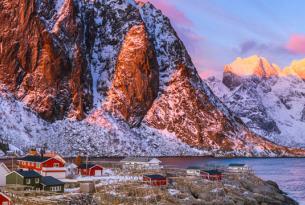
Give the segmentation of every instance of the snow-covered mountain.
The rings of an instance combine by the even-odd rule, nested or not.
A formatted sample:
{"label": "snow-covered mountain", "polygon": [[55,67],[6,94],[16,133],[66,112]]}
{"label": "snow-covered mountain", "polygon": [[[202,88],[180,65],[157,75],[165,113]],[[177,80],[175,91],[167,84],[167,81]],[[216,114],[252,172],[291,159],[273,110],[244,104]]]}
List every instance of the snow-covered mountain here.
{"label": "snow-covered mountain", "polygon": [[0,65],[1,101],[0,133],[10,139],[10,143],[24,149],[29,145],[47,143],[50,148],[65,153],[89,152],[98,155],[182,155],[211,154],[215,155],[264,156],[289,155],[304,152],[277,145],[253,133],[214,95],[210,89],[200,78],[185,47],[173,28],[168,18],[150,3],[137,3],[133,0],[56,0],[52,1],[2,0],[0,4]]}
{"label": "snow-covered mountain", "polygon": [[293,61],[291,65],[281,70],[277,65],[269,63],[267,59],[257,56],[252,56],[248,58],[238,58],[232,63],[225,66],[225,68],[222,81],[214,77],[207,78],[206,82],[225,105],[244,121],[249,128],[256,133],[282,145],[305,147],[305,83],[304,79],[305,69],[305,59],[297,61]]}

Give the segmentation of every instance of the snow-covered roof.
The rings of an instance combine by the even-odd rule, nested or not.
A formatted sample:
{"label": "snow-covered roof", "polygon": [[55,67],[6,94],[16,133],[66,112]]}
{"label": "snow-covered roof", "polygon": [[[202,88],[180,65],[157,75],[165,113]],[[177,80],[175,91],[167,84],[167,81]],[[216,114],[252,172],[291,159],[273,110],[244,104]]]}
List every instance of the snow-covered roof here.
{"label": "snow-covered roof", "polygon": [[74,163],[67,163],[66,162],[65,167],[77,168],[78,166]]}
{"label": "snow-covered roof", "polygon": [[10,173],[10,171],[4,163],[0,163],[0,171],[3,171],[7,173]]}

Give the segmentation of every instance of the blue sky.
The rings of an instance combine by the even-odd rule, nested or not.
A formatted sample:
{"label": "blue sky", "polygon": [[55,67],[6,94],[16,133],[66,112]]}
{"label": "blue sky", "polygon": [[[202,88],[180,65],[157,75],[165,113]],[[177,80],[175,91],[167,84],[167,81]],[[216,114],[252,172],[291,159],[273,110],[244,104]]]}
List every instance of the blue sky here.
{"label": "blue sky", "polygon": [[231,62],[237,57],[247,57],[255,54],[260,55],[266,58],[282,67],[288,66],[292,60],[300,59],[305,57],[305,0],[198,0],[151,0],[149,1],[162,10],[165,15],[169,16],[173,25],[181,38],[185,43],[193,60],[202,76],[216,75],[222,76],[223,66]]}

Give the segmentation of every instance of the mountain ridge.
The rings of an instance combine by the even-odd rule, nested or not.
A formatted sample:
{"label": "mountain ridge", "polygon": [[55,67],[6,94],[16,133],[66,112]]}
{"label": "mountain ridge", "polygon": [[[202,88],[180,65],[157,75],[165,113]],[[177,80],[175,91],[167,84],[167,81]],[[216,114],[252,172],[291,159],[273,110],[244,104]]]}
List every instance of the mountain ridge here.
{"label": "mountain ridge", "polygon": [[[89,1],[82,0],[28,1],[3,0],[0,5],[5,10],[0,15],[0,20],[7,23],[0,25],[0,42],[5,51],[0,53],[0,81],[6,89],[1,93],[10,97],[2,97],[3,106],[0,110],[6,118],[1,118],[3,135],[8,135],[11,142],[24,148],[36,143],[46,143],[52,148],[66,154],[85,152],[98,155],[116,155],[115,151],[131,155],[168,155],[209,154],[217,156],[277,156],[302,154],[302,150],[296,150],[277,145],[251,132],[240,119],[233,114],[213,93],[209,87],[202,81],[184,45],[171,25],[170,20],[150,3],[138,4],[133,0]],[[30,143],[22,144],[14,134],[18,133]],[[30,123],[24,122],[28,115]],[[10,25],[15,25],[17,29],[11,29]],[[17,123],[26,127],[18,127]],[[191,104],[196,112],[189,107]],[[15,116],[19,121],[14,121]],[[14,109],[22,113],[16,113]]]}
{"label": "mountain ridge", "polygon": [[[303,130],[304,125],[304,105],[300,102],[305,102],[305,84],[303,79],[300,74],[296,75],[295,73],[282,75],[280,72],[277,75],[260,77],[254,74],[252,75],[244,76],[227,73],[225,69],[222,81],[215,78],[210,78],[206,80],[209,85],[217,96],[238,116],[242,118],[242,119],[252,131],[282,145],[295,146],[304,147],[304,137],[301,130]],[[280,70],[282,72],[286,72],[286,70],[292,68],[302,71],[303,67],[302,62],[305,60],[301,60],[295,61],[290,66]],[[246,66],[244,69],[248,69]]]}

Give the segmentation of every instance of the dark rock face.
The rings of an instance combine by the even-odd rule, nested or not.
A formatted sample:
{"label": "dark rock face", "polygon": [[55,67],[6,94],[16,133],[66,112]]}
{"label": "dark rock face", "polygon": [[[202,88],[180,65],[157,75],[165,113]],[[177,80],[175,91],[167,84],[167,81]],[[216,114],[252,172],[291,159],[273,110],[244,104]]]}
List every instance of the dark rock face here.
{"label": "dark rock face", "polygon": [[[15,93],[16,97],[24,102],[35,111],[44,118],[49,120],[60,119],[66,115],[70,115],[82,119],[84,112],[84,103],[87,102],[89,108],[91,99],[84,90],[90,87],[90,78],[86,75],[86,63],[81,45],[75,42],[75,50],[69,55],[61,39],[56,36],[56,33],[51,33],[46,30],[44,24],[37,15],[35,1],[0,1],[1,10],[0,19],[1,23],[0,28],[0,42],[2,49],[0,56],[0,81],[4,83],[10,91]],[[79,30],[75,20],[75,9],[72,1],[67,3],[67,8],[69,15],[64,19],[67,36],[71,37],[73,41],[77,41],[74,37],[81,32],[81,27]]]}
{"label": "dark rock face", "polygon": [[[209,97],[205,93],[195,89],[192,85],[189,79],[190,77],[188,69],[184,65],[180,65],[169,83],[169,87],[164,92],[160,98],[155,102],[145,119],[147,123],[151,126],[161,130],[165,129],[176,134],[184,141],[195,146],[201,146],[206,148],[219,147],[229,150],[233,145],[226,136],[226,132],[230,130],[234,130],[233,126],[219,110],[209,101]],[[210,145],[212,140],[214,144]]]}
{"label": "dark rock face", "polygon": [[155,54],[151,43],[150,43],[144,24],[132,27],[126,35],[120,52],[118,58],[112,86],[109,93],[106,108],[108,110],[119,115],[132,126],[138,125],[141,121],[157,96],[159,87],[159,70]]}
{"label": "dark rock face", "polygon": [[301,117],[301,121],[305,122],[305,105],[303,111],[302,109]]}

